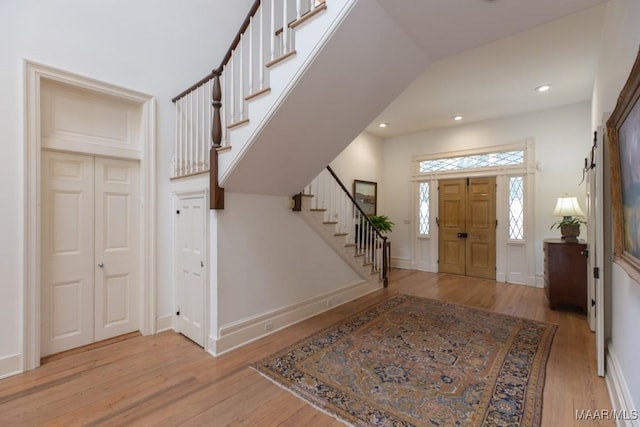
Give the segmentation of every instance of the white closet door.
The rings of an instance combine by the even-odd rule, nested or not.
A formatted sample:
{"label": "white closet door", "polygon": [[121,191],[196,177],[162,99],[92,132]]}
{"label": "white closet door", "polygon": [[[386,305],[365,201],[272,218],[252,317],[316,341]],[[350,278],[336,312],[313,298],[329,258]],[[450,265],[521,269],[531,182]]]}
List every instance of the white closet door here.
{"label": "white closet door", "polygon": [[94,158],[89,156],[42,151],[41,196],[42,203],[41,282],[41,357],[91,343],[94,338],[94,214]]}
{"label": "white closet door", "polygon": [[177,232],[176,236],[177,254],[177,301],[179,314],[176,323],[177,331],[181,333],[199,345],[204,347],[205,334],[204,329],[205,281],[205,223],[207,218],[205,196],[194,198],[179,198],[179,214],[177,220]]}
{"label": "white closet door", "polygon": [[140,234],[138,221],[140,209],[138,190],[139,169],[138,162],[97,157],[95,163],[95,266],[95,340],[98,341],[138,330],[139,241]]}

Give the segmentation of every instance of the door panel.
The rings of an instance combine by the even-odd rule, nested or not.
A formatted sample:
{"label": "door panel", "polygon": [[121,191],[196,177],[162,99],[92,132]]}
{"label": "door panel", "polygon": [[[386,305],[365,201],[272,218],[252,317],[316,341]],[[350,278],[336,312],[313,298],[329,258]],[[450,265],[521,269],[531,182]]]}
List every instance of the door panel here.
{"label": "door panel", "polygon": [[466,275],[476,277],[495,279],[496,251],[495,247],[496,242],[495,222],[496,218],[495,205],[495,195],[496,181],[494,176],[490,178],[477,178],[469,179],[467,209],[467,230],[468,234],[466,246]]}
{"label": "door panel", "polygon": [[439,181],[439,271],[441,272],[495,279],[496,249],[495,221],[496,217],[495,206],[495,177],[488,178],[456,179]]}
{"label": "door panel", "polygon": [[465,240],[458,237],[458,233],[465,231],[466,201],[466,179],[440,181],[439,188],[439,271],[444,273],[461,274],[465,274]]}
{"label": "door panel", "polygon": [[138,231],[138,162],[105,158],[95,158],[95,211],[96,233],[95,255],[96,259],[95,280],[96,303],[95,308],[95,339],[100,340],[131,332],[138,330],[137,301],[137,284],[139,280]]}
{"label": "door panel", "polygon": [[137,191],[138,187],[138,164],[134,162],[66,153],[42,151],[42,260],[41,285],[41,357],[133,331],[138,330],[137,293],[139,276]]}
{"label": "door panel", "polygon": [[204,326],[205,288],[206,281],[205,276],[206,270],[204,264],[206,255],[205,246],[206,201],[204,196],[199,197],[179,199],[179,211],[177,229],[177,287],[177,301],[180,313],[177,319],[177,327],[178,331],[199,345],[204,347]]}
{"label": "door panel", "polygon": [[88,344],[93,341],[93,303],[94,299],[93,276],[93,242],[93,192],[94,186],[93,157],[87,156],[42,151],[42,229],[41,312],[41,355],[45,356],[71,348]]}

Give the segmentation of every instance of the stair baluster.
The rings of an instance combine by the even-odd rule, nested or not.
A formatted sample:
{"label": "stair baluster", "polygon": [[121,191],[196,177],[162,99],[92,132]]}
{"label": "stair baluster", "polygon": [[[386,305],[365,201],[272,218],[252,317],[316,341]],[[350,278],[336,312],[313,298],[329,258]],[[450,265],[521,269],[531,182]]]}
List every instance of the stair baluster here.
{"label": "stair baluster", "polygon": [[357,204],[353,197],[331,168],[327,167],[298,195],[294,196],[294,211],[303,211],[303,198],[311,199],[309,204],[311,212],[323,212],[323,226],[333,226],[333,236],[337,238],[344,237],[344,246],[354,250],[352,255],[361,260],[361,264],[367,268],[370,274],[378,275],[378,280],[384,283],[384,287],[388,286],[389,254],[389,247],[386,236],[381,233]]}

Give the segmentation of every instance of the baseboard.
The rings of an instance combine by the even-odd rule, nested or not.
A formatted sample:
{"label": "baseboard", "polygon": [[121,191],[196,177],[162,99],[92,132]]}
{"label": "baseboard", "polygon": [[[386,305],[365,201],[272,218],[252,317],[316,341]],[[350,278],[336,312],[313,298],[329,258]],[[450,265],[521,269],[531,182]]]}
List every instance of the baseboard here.
{"label": "baseboard", "polygon": [[391,257],[391,267],[401,269],[405,269],[414,270],[416,269],[416,265],[410,259],[404,258]]}
{"label": "baseboard", "polygon": [[167,330],[171,330],[175,329],[174,326],[174,316],[172,315],[165,315],[167,316],[162,316],[157,318],[156,321],[156,333],[162,332]]}
{"label": "baseboard", "polygon": [[508,275],[508,279],[502,281],[504,281],[511,284],[515,284],[533,287],[540,288],[544,288],[544,281],[538,283],[536,276],[528,276],[524,274],[520,273],[513,273]]}
{"label": "baseboard", "polygon": [[216,357],[268,335],[355,299],[380,289],[381,285],[375,286],[365,281],[362,281],[351,285],[289,306],[225,325],[220,328],[219,338],[208,337],[208,351]]}
{"label": "baseboard", "polygon": [[16,355],[5,356],[0,359],[0,379],[12,376],[21,373],[23,365],[22,354],[14,354]]}
{"label": "baseboard", "polygon": [[606,372],[605,379],[612,404],[614,415],[610,418],[615,419],[617,427],[640,427],[640,415],[638,411],[634,406],[628,387],[613,347],[609,342],[606,363]]}

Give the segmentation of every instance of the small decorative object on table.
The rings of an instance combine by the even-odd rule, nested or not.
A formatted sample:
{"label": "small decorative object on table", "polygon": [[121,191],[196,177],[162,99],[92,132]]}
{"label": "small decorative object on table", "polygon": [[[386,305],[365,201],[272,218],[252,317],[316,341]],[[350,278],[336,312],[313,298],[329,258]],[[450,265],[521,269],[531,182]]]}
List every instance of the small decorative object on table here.
{"label": "small decorative object on table", "polygon": [[562,216],[563,219],[552,224],[551,229],[558,228],[561,230],[562,240],[569,243],[577,243],[580,232],[580,224],[586,224],[584,217],[585,215],[580,207],[576,197],[571,197],[567,195],[563,197],[559,197],[555,208],[552,215],[555,216]]}

